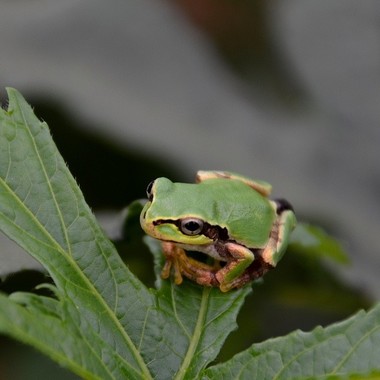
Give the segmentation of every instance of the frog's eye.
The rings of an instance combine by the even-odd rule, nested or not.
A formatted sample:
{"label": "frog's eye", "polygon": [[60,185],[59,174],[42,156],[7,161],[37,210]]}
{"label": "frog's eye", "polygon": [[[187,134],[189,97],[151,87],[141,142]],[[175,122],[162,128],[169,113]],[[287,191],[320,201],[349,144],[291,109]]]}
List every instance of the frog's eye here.
{"label": "frog's eye", "polygon": [[151,181],[148,185],[146,190],[146,194],[149,201],[152,201],[153,199],[153,191],[152,193],[153,186],[155,181]]}
{"label": "frog's eye", "polygon": [[189,235],[197,235],[201,232],[203,228],[203,224],[204,224],[202,220],[195,218],[184,218],[186,219],[182,219],[180,225],[180,229],[184,234]]}

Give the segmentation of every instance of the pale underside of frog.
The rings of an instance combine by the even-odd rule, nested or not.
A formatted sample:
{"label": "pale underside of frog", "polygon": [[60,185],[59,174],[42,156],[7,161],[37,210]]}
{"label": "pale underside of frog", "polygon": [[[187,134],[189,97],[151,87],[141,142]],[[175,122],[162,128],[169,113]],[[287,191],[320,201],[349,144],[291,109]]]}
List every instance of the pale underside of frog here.
{"label": "pale underside of frog", "polygon": [[[147,190],[148,201],[142,210],[140,220],[142,227],[147,234],[161,241],[164,255],[166,260],[161,275],[166,280],[173,271],[175,284],[181,284],[184,276],[203,286],[219,287],[222,292],[241,287],[262,276],[279,262],[286,250],[291,232],[295,228],[296,220],[291,204],[284,200],[270,200],[271,185],[263,181],[254,180],[234,173],[219,171],[198,171],[195,183],[175,183],[166,178],[159,178],[149,184]],[[212,264],[190,257],[188,253],[193,251],[200,252],[214,259]]]}

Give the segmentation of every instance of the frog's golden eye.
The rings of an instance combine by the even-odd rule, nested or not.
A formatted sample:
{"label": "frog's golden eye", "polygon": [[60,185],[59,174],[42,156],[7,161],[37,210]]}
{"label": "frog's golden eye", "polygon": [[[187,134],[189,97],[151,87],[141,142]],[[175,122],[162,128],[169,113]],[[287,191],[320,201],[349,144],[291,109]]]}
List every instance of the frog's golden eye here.
{"label": "frog's golden eye", "polygon": [[148,185],[146,190],[146,194],[149,201],[152,201],[153,199],[153,191],[152,193],[153,186],[155,181],[151,181]]}
{"label": "frog's golden eye", "polygon": [[195,218],[185,218],[181,220],[180,227],[181,232],[187,235],[197,235],[201,233],[204,225],[203,221],[199,219]]}

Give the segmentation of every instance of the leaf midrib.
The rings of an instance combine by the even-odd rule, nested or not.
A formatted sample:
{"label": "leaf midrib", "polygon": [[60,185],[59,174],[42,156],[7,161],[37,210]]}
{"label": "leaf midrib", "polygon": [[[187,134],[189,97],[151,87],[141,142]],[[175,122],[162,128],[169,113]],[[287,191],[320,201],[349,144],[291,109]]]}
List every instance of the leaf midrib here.
{"label": "leaf midrib", "polygon": [[196,351],[202,332],[207,312],[209,297],[212,288],[205,287],[202,292],[201,304],[199,310],[196,324],[185,356],[180,368],[175,376],[174,380],[181,380],[184,378]]}

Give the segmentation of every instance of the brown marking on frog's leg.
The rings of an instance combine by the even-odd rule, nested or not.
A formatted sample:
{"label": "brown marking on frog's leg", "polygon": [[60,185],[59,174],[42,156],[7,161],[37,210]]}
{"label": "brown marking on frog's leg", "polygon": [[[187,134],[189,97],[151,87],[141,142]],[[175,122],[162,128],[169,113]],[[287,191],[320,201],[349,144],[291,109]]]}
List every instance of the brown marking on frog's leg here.
{"label": "brown marking on frog's leg", "polygon": [[273,265],[269,264],[270,263],[265,262],[261,256],[257,256],[255,260],[246,271],[245,275],[249,277],[250,281],[258,279],[262,277],[269,271],[273,269]]}
{"label": "brown marking on frog's leg", "polygon": [[295,227],[296,221],[295,215],[289,203],[283,200],[278,202],[277,217],[271,232],[267,246],[261,251],[261,256],[265,262],[275,267],[280,260],[284,254],[288,245],[288,237],[290,233]]}

